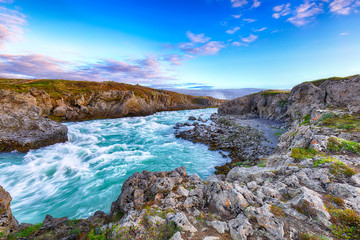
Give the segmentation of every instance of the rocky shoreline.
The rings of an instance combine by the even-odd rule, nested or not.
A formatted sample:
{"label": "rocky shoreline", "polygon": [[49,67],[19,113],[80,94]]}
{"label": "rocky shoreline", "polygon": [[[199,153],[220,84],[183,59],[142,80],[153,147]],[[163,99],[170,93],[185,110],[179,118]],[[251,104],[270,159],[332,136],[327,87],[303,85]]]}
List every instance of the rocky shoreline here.
{"label": "rocky shoreline", "polygon": [[207,97],[196,97],[163,90],[158,90],[136,85],[131,85],[112,82],[90,82],[55,80],[36,80],[24,81],[13,79],[0,79],[0,152],[9,152],[15,150],[22,152],[61,142],[67,141],[67,128],[59,122],[68,121],[82,121],[86,120],[150,115],[162,111],[194,109],[218,106],[226,101]]}
{"label": "rocky shoreline", "polygon": [[[360,76],[341,79],[331,79],[305,83],[295,86],[290,93],[268,91],[240,98],[223,104],[219,109],[219,117],[213,116],[214,124],[200,121],[186,124],[194,127],[181,132],[180,124],[174,127],[179,128],[178,134],[185,139],[200,142],[231,152],[231,143],[238,144],[238,157],[250,156],[254,162],[249,160],[243,168],[242,164],[231,166],[226,174],[213,175],[203,180],[196,174],[188,175],[185,168],[181,167],[169,172],[149,172],[135,173],[124,183],[119,197],[112,205],[110,213],[96,212],[91,218],[77,220],[57,219],[47,216],[41,225],[17,225],[12,217],[7,193],[0,193],[7,201],[1,201],[0,217],[1,229],[6,234],[10,233],[8,239],[170,239],[174,240],[189,239],[199,240],[252,239],[360,239],[360,108]],[[249,128],[239,125],[239,119],[249,124],[250,118],[257,117],[284,121],[289,130],[280,135],[276,147],[269,143],[267,151],[257,145],[264,141],[266,134],[259,136],[259,129]],[[220,136],[236,134],[237,130],[242,131],[232,139],[223,140]],[[245,135],[250,133],[249,142],[243,142]],[[266,161],[259,163],[257,158],[266,157]]]}

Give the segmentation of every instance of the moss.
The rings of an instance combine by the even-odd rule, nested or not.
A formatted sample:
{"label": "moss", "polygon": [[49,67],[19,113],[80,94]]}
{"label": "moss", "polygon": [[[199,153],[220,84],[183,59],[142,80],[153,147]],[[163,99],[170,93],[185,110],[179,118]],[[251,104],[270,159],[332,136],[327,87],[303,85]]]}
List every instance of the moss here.
{"label": "moss", "polygon": [[301,232],[298,237],[299,240],[326,240],[330,239],[325,236],[323,236],[311,233],[307,233]]}
{"label": "moss", "polygon": [[317,155],[317,151],[313,149],[303,148],[293,148],[291,153],[291,157],[297,160],[311,158],[315,157]]}
{"label": "moss", "polygon": [[328,150],[337,153],[352,153],[359,154],[360,156],[360,143],[355,142],[346,140],[339,138],[334,137],[330,137],[328,140],[327,147]]}
{"label": "moss", "polygon": [[271,214],[272,213],[276,216],[282,217],[286,216],[284,214],[284,212],[283,208],[278,206],[272,205],[270,207]]}
{"label": "moss", "polygon": [[280,94],[290,94],[290,91],[278,90],[265,90],[267,91],[262,91],[261,94],[263,96],[272,96]]}
{"label": "moss", "polygon": [[331,173],[336,176],[342,175],[343,174],[348,177],[350,177],[356,174],[357,173],[356,170],[353,169],[344,163],[335,158],[331,157],[325,157],[315,161],[313,163],[314,168],[324,164],[331,164],[329,165],[330,173]]}
{"label": "moss", "polygon": [[354,76],[342,77],[333,77],[321,79],[316,80],[312,81],[309,82],[312,83],[316,86],[318,86],[327,81],[334,81],[349,79],[353,78],[357,76],[360,76],[358,75],[352,75]]}
{"label": "moss", "polygon": [[310,123],[310,116],[311,118],[310,114],[306,114],[306,115],[302,117],[302,121],[303,120],[300,124],[300,126],[305,125],[309,125]]}
{"label": "moss", "polygon": [[40,224],[32,225],[25,228],[19,231],[15,234],[14,235],[10,235],[9,234],[8,239],[13,239],[26,238],[30,236],[39,231],[43,224],[41,222]]}
{"label": "moss", "polygon": [[353,210],[349,209],[339,209],[333,208],[328,210],[331,216],[332,226],[331,225],[333,235],[337,238],[340,239],[360,239],[360,218]]}
{"label": "moss", "polygon": [[360,114],[347,114],[340,116],[335,116],[334,114],[330,113],[324,113],[320,118],[317,124],[319,126],[323,126],[332,128],[339,129],[346,131],[355,132],[359,132],[360,130]]}
{"label": "moss", "polygon": [[317,215],[316,209],[314,208],[313,204],[306,200],[302,200],[297,204],[293,204],[290,206],[298,211],[298,212],[303,214],[307,216],[315,219]]}

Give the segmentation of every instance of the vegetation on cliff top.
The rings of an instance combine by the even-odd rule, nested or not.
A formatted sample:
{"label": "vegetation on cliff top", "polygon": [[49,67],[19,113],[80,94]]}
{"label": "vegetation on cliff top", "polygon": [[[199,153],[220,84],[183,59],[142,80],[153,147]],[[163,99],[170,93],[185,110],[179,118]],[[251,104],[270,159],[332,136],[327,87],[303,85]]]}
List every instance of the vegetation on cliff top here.
{"label": "vegetation on cliff top", "polygon": [[12,79],[0,78],[0,89],[8,89],[15,92],[22,93],[28,92],[31,88],[35,88],[46,91],[53,99],[60,99],[69,94],[73,95],[76,94],[89,94],[94,92],[115,90],[122,91],[133,91],[135,96],[146,98],[150,96],[155,96],[164,94],[171,95],[174,101],[180,101],[185,96],[191,100],[195,104],[201,104],[203,99],[211,99],[211,97],[200,97],[181,94],[165,90],[160,90],[138,85],[134,85],[109,81],[102,82],[82,81],[77,81],[53,79]]}
{"label": "vegetation on cliff top", "polygon": [[312,83],[316,86],[318,86],[327,81],[332,81],[343,80],[343,79],[345,80],[350,79],[355,77],[360,76],[360,75],[352,75],[354,76],[342,77],[333,77],[321,79],[316,80],[312,81],[307,81],[311,83]]}

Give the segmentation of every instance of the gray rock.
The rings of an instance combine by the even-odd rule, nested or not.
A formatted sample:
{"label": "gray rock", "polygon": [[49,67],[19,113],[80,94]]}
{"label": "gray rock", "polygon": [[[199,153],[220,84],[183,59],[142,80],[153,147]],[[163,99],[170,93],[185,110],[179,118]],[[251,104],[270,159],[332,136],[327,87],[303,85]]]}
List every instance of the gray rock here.
{"label": "gray rock", "polygon": [[193,233],[198,231],[197,230],[190,222],[184,213],[180,212],[181,213],[172,214],[168,214],[166,217],[166,218],[169,224],[172,221],[179,227],[183,230],[181,231],[188,231]]}
{"label": "gray rock", "polygon": [[254,232],[254,230],[247,217],[244,216],[246,215],[240,214],[236,217],[236,218],[229,221],[229,226],[231,238],[235,240],[247,240],[249,236],[251,236]]}

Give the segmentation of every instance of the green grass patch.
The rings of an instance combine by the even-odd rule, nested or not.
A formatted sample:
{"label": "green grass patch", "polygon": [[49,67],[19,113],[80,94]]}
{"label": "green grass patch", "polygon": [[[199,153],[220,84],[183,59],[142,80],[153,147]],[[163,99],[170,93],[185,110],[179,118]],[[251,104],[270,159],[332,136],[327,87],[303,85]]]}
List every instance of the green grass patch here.
{"label": "green grass patch", "polygon": [[280,90],[265,90],[267,91],[262,91],[261,94],[263,96],[272,96],[280,94],[290,94],[290,91]]}
{"label": "green grass patch", "polygon": [[336,116],[331,113],[327,113],[322,115],[317,124],[318,126],[331,127],[329,128],[341,129],[347,131],[356,132],[360,131],[360,114],[346,114],[342,116]]}
{"label": "green grass patch", "polygon": [[346,140],[344,139],[334,137],[330,137],[328,140],[327,147],[328,150],[337,153],[351,153],[360,154],[360,143],[355,142]]}
{"label": "green grass patch", "polygon": [[42,223],[34,225],[30,226],[29,226],[19,231],[15,234],[11,234],[6,238],[10,240],[22,238],[26,238],[30,236],[39,231],[43,224]]}
{"label": "green grass patch", "polygon": [[315,161],[313,163],[314,168],[315,167],[319,167],[320,165],[327,164],[331,164],[329,165],[330,173],[331,173],[336,176],[339,176],[343,174],[348,177],[350,177],[356,174],[358,172],[344,163],[335,158],[329,157],[325,157]]}
{"label": "green grass patch", "polygon": [[310,114],[307,114],[300,119],[304,120],[300,123],[300,126],[305,125],[309,125],[310,123],[310,116],[311,118]]}
{"label": "green grass patch", "polygon": [[285,216],[283,208],[275,205],[271,205],[270,208],[271,213],[272,213],[276,216],[283,217]]}
{"label": "green grass patch", "polygon": [[318,152],[317,151],[313,149],[303,148],[293,148],[291,153],[291,157],[297,160],[303,159],[312,158],[316,156]]}

